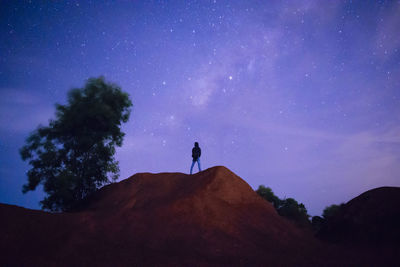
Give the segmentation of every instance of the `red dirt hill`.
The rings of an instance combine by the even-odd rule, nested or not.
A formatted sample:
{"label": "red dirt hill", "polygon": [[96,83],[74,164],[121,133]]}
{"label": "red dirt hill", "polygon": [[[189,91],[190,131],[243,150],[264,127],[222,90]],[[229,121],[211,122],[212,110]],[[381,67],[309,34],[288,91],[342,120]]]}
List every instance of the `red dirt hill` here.
{"label": "red dirt hill", "polygon": [[0,265],[16,265],[33,266],[56,265],[72,266],[81,265],[102,266],[169,265],[268,265],[273,266],[280,265],[311,264],[310,251],[316,244],[315,240],[278,215],[272,205],[258,196],[246,182],[224,167],[214,167],[194,175],[188,175],[180,173],[162,173],[158,174],[140,173],[120,182],[103,187],[82,205],[79,211],[70,213],[49,213],[0,204],[0,248],[1,254]]}
{"label": "red dirt hill", "polygon": [[380,187],[365,192],[343,205],[338,212],[333,218],[329,219],[325,226],[321,229],[320,236],[328,240],[350,243],[362,243],[385,244],[391,243],[399,246],[400,242],[400,187]]}

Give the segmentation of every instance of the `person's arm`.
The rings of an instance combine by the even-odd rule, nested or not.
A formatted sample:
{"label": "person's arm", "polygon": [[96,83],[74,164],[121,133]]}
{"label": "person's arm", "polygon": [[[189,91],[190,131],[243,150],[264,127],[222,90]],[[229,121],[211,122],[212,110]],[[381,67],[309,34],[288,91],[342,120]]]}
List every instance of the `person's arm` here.
{"label": "person's arm", "polygon": [[199,158],[201,155],[201,150],[199,146]]}

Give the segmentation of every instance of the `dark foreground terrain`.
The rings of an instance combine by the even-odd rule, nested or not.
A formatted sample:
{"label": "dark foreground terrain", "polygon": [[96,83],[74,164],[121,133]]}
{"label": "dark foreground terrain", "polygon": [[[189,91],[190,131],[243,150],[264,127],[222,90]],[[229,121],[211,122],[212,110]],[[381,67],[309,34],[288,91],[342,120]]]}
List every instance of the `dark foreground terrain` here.
{"label": "dark foreground terrain", "polygon": [[[8,205],[0,204],[0,266],[150,266],[166,265],[179,266],[371,266],[398,266],[400,253],[399,242],[383,242],[376,243],[368,241],[355,243],[344,240],[316,239],[310,229],[301,229],[277,214],[272,205],[257,195],[246,182],[224,167],[214,167],[194,175],[188,175],[180,173],[162,173],[158,174],[140,173],[120,182],[106,186],[84,202],[77,212],[55,214]],[[342,231],[334,226],[328,226],[337,231]]]}

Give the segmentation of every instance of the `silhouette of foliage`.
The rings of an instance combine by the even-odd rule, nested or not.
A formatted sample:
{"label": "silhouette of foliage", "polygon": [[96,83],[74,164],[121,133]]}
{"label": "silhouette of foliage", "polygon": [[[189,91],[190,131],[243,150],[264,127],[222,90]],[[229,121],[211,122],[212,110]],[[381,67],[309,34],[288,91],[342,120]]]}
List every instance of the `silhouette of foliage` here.
{"label": "silhouette of foliage", "polygon": [[320,216],[313,216],[311,221],[312,227],[314,231],[314,232],[318,232],[323,226],[325,222],[325,219]]}
{"label": "silhouette of foliage", "polygon": [[29,162],[31,169],[27,172],[28,183],[23,186],[23,193],[36,189],[39,184],[43,184],[43,188],[47,195],[41,202],[42,208],[54,211],[70,209],[82,199],[103,185],[117,179],[119,175],[118,163],[115,159],[115,146],[121,146],[124,135],[120,128],[121,124],[128,121],[132,104],[127,93],[123,92],[119,86],[106,82],[103,77],[89,79],[83,88],[73,89],[68,92],[68,103],[64,105],[56,104],[56,119],[49,122],[49,126],[39,126],[26,140],[26,144],[20,150],[20,154],[23,160]]}
{"label": "silhouette of foliage", "polygon": [[274,194],[271,188],[260,185],[256,191],[258,194],[266,200],[272,203],[276,210],[277,210],[278,214],[289,219],[302,226],[307,226],[310,224],[309,220],[309,216],[305,207],[303,203],[298,203],[294,198],[280,199]]}
{"label": "silhouette of foliage", "polygon": [[281,205],[278,209],[278,213],[282,216],[283,216],[299,224],[304,226],[309,224],[309,219],[308,221],[309,215],[307,214],[307,210],[305,207],[303,203],[298,203],[295,199],[291,198],[286,198],[288,199],[281,200]]}
{"label": "silhouette of foliage", "polygon": [[264,185],[260,185],[256,191],[258,194],[259,195],[266,200],[272,203],[276,210],[277,209],[279,208],[281,204],[281,200],[275,195],[270,187],[265,187]]}
{"label": "silhouette of foliage", "polygon": [[334,218],[340,211],[344,205],[343,203],[339,205],[334,204],[326,207],[323,211],[322,217],[320,216],[316,216],[312,217],[312,227],[315,233],[318,233],[322,228],[326,228],[327,224],[331,222]]}
{"label": "silhouette of foliage", "polygon": [[335,216],[340,209],[343,204],[339,205],[334,204],[329,206],[328,206],[323,210],[322,217],[326,220]]}

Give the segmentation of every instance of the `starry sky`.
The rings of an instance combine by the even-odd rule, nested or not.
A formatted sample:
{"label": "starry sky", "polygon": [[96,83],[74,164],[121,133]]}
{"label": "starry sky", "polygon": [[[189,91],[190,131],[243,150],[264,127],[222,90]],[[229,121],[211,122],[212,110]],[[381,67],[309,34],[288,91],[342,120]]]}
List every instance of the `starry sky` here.
{"label": "starry sky", "polygon": [[28,134],[40,124],[47,125],[50,118],[54,118],[54,103],[66,104],[66,94],[69,89],[83,86],[88,78],[104,75],[107,81],[117,83],[129,94],[134,105],[130,120],[123,127],[126,136],[122,147],[117,150],[122,180],[138,172],[190,172],[192,142],[198,141],[202,150],[202,168],[224,165],[246,180],[255,189],[261,184],[271,187],[280,198],[291,197],[305,204],[311,215],[320,215],[325,206],[345,202],[365,191],[380,186],[400,186],[400,1],[247,1],[21,1],[1,0],[0,5],[0,202],[38,209],[43,195],[41,189],[23,195],[21,191],[29,165],[21,160],[18,152]]}

